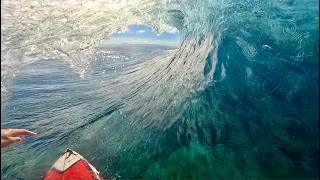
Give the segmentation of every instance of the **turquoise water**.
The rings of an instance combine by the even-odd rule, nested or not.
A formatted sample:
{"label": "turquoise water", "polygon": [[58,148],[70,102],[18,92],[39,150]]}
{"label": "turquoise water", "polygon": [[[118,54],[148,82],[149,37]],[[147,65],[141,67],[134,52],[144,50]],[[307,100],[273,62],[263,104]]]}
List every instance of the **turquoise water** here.
{"label": "turquoise water", "polygon": [[[23,68],[13,83],[10,97],[2,104],[2,127],[27,128],[36,131],[39,135],[35,138],[28,138],[25,143],[1,151],[2,155],[1,168],[3,179],[40,179],[46,171],[65,148],[69,147],[79,152],[95,165],[105,178],[109,177],[130,179],[134,178],[161,179],[235,178],[239,179],[272,178],[316,178],[318,171],[318,144],[317,113],[316,90],[318,81],[312,80],[303,91],[314,92],[312,97],[305,96],[289,104],[284,100],[276,103],[270,101],[279,93],[279,88],[273,91],[274,97],[266,93],[251,106],[248,94],[249,87],[237,85],[239,89],[233,91],[234,94],[228,95],[225,85],[229,83],[208,87],[192,97],[187,97],[183,103],[175,105],[166,110],[170,103],[162,101],[161,95],[156,96],[152,94],[166,87],[153,86],[158,77],[156,69],[144,69],[140,68],[154,66],[163,67],[161,59],[149,60],[151,57],[174,52],[158,47],[163,51],[152,50],[149,45],[134,50],[127,47],[117,47],[114,51],[99,54],[100,60],[94,63],[91,78],[82,79],[65,64],[56,60],[39,61]],[[144,75],[130,81],[136,71]],[[258,113],[268,115],[265,120]],[[220,103],[216,103],[218,97],[222,98]],[[269,105],[261,100],[269,100]],[[229,79],[235,84],[235,79]]]}
{"label": "turquoise water", "polygon": [[[129,7],[115,16],[124,22],[146,22],[158,29],[164,22],[177,28],[181,34],[181,45],[177,49],[163,46],[113,46],[111,49],[98,50],[91,54],[90,69],[87,61],[89,54],[82,54],[92,49],[80,43],[78,51],[65,41],[58,38],[64,37],[74,44],[78,39],[88,43],[91,48],[91,40],[99,39],[101,27],[108,26],[102,23],[99,15],[91,12],[83,6],[62,17],[87,13],[84,20],[93,20],[83,26],[85,22],[73,19],[67,21],[53,21],[53,17],[41,19],[42,26],[30,25],[29,32],[18,25],[17,32],[9,36],[12,29],[8,28],[2,34],[5,35],[3,51],[7,53],[1,58],[1,69],[6,70],[1,80],[2,93],[8,91],[2,104],[1,128],[27,128],[40,134],[36,138],[28,138],[25,143],[1,151],[1,179],[40,179],[54,161],[68,147],[82,154],[102,173],[103,177],[116,179],[319,179],[319,17],[318,1],[275,0],[275,1],[142,1],[142,7]],[[44,59],[32,63],[24,59],[19,61],[20,54],[15,52],[28,52],[28,56],[39,57],[40,51],[47,55],[56,51],[60,58]],[[77,31],[53,29],[72,26],[76,20]],[[81,26],[89,30],[88,36],[81,34]],[[30,11],[41,7],[34,3]],[[59,16],[60,9],[56,9],[56,18],[62,18]],[[11,71],[19,71],[12,77]],[[49,23],[59,23],[56,27]],[[134,18],[141,16],[141,21]],[[29,50],[34,48],[31,56]]]}

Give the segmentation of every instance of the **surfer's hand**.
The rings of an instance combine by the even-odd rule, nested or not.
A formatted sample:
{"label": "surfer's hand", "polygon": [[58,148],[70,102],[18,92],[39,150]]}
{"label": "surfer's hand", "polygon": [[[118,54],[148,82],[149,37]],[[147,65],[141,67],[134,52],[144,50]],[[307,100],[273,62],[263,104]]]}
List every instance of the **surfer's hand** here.
{"label": "surfer's hand", "polygon": [[29,131],[25,129],[1,129],[1,148],[4,148],[14,143],[21,142],[24,140],[23,136],[36,136],[37,134],[35,132]]}

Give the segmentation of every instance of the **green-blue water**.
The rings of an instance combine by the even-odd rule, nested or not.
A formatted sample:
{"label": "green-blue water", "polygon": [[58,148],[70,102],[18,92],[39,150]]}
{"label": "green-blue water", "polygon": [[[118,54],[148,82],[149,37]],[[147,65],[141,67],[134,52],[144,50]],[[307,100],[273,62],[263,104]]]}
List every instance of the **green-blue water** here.
{"label": "green-blue water", "polygon": [[96,52],[90,76],[81,79],[67,65],[57,60],[42,60],[22,67],[11,83],[10,92],[2,104],[1,128],[25,128],[36,131],[39,135],[35,138],[28,138],[25,143],[1,151],[1,179],[40,179],[59,155],[68,147],[82,154],[100,171],[105,178],[110,177],[118,179],[319,179],[319,34],[318,1],[313,0],[307,1],[280,0],[270,1],[255,0],[251,1],[181,1],[166,2],[160,7],[154,7],[155,11],[147,11],[151,17],[156,11],[169,24],[179,29],[182,41],[180,47],[174,50],[164,46],[113,46],[109,52]]}
{"label": "green-blue water", "polygon": [[[147,46],[143,46],[136,51],[124,46],[123,49],[130,49],[130,54],[116,50],[109,53],[100,55],[100,61],[95,61],[91,78],[82,79],[72,72],[67,65],[55,60],[39,61],[23,68],[13,83],[10,97],[2,104],[2,127],[19,128],[27,128],[38,132],[38,137],[29,139],[24,143],[2,151],[2,175],[4,179],[34,179],[40,178],[64,149],[68,147],[78,151],[97,167],[105,177],[112,176],[120,179],[143,178],[179,179],[214,178],[239,178],[244,179],[267,178],[316,178],[318,171],[318,145],[317,114],[312,114],[317,111],[317,81],[313,80],[308,83],[308,89],[303,89],[300,93],[314,91],[313,97],[304,96],[291,103],[280,99],[278,103],[269,101],[281,95],[277,88],[273,93],[262,95],[254,106],[250,104],[249,87],[240,86],[241,82],[232,81],[239,84],[230,96],[224,84],[208,87],[199,93],[187,98],[181,105],[175,105],[167,112],[163,112],[158,109],[149,109],[149,103],[156,103],[163,108],[171,104],[161,103],[161,96],[151,96],[159,87],[147,86],[143,83],[153,83],[149,80],[141,82],[145,78],[155,77],[150,69],[143,69],[145,77],[136,78],[131,84],[127,85],[128,79],[122,80],[140,68],[157,64],[151,60],[140,60],[154,56],[173,50],[156,51]],[[163,126],[162,121],[174,121],[168,126]],[[149,102],[144,99],[147,95],[154,99]],[[218,95],[221,99],[220,104],[215,102]],[[259,114],[268,114],[265,120]],[[148,88],[156,88],[152,92],[148,92]],[[261,100],[268,100],[270,104],[266,104]],[[131,122],[126,118],[134,118]],[[269,75],[265,79],[274,77]]]}

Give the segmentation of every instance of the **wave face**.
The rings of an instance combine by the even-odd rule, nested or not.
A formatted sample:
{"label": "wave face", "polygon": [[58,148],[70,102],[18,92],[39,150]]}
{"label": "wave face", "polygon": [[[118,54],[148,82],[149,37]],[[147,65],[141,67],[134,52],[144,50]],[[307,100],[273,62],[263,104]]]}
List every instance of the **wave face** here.
{"label": "wave face", "polygon": [[[200,179],[235,178],[239,179],[274,178],[317,178],[319,163],[319,116],[319,80],[319,35],[318,0],[269,0],[238,0],[209,0],[195,1],[179,0],[114,2],[106,1],[52,1],[11,1],[3,0],[1,6],[2,29],[1,34],[1,95],[5,98],[10,83],[18,68],[40,59],[58,58],[68,63],[72,69],[82,77],[90,76],[92,63],[98,61],[95,45],[107,35],[130,24],[149,24],[160,34],[168,25],[176,27],[181,34],[181,48],[157,56],[145,62],[124,70],[110,81],[110,77],[92,77],[87,85],[97,87],[87,89],[90,105],[84,118],[73,127],[65,126],[67,119],[54,122],[56,127],[63,127],[64,131],[52,129],[43,129],[43,139],[52,142],[41,146],[35,142],[27,146],[34,152],[48,153],[47,147],[60,148],[75,146],[92,160],[105,177],[121,178]],[[29,177],[40,176],[34,174],[20,175],[17,167],[29,168],[16,160],[12,168],[1,164],[2,177]],[[45,128],[48,123],[40,120],[35,125],[25,124],[32,129],[37,129],[40,124]],[[35,167],[39,159],[33,155],[28,155]],[[105,78],[106,83],[101,84],[100,78]],[[61,110],[60,114],[67,113]]]}

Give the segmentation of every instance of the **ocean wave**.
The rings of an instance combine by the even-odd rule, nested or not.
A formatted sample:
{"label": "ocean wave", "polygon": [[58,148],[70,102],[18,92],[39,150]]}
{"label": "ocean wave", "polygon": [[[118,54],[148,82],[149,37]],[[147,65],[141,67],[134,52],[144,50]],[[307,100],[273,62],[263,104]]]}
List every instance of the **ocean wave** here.
{"label": "ocean wave", "polygon": [[[118,1],[31,1],[23,0],[18,2],[3,0],[1,6],[2,25],[1,38],[1,90],[2,97],[6,94],[8,86],[17,68],[42,58],[56,58],[65,61],[83,78],[90,73],[90,67],[95,60],[96,48],[100,40],[121,28],[125,29],[129,24],[150,24],[160,35],[167,26],[176,27],[181,34],[181,44],[179,49],[157,56],[146,62],[138,64],[106,84],[101,85],[98,103],[103,104],[85,121],[59,137],[58,143],[66,145],[82,139],[91,147],[97,146],[96,154],[105,154],[99,151],[108,150],[107,155],[96,155],[107,162],[100,166],[107,173],[117,176],[136,178],[265,178],[315,178],[318,171],[318,148],[313,145],[318,141],[319,129],[313,126],[319,123],[317,115],[318,109],[318,66],[319,62],[318,1],[270,0],[243,0],[237,1],[227,0],[215,1],[211,0],[195,1],[188,0],[132,1],[125,3]],[[137,157],[129,164],[142,169],[119,168],[116,164],[126,166],[126,161],[133,157]],[[94,132],[91,138],[96,137],[95,141],[87,142],[87,133],[74,133],[82,130]],[[316,158],[304,165],[306,151],[310,152]],[[110,137],[104,143],[100,143],[101,137]],[[182,164],[178,168],[169,164]],[[166,161],[168,166],[163,166],[162,161]],[[116,132],[124,132],[125,136]],[[121,157],[114,160],[115,155]]]}
{"label": "ocean wave", "polygon": [[[285,47],[289,42],[294,43],[294,48],[304,55],[311,55],[317,51],[317,29],[314,24],[318,23],[316,1],[293,2],[289,1],[263,1],[259,0],[234,2],[226,0],[222,1],[161,1],[133,1],[128,2],[120,1],[59,1],[50,0],[46,1],[21,1],[17,2],[7,1],[2,1],[1,13],[2,17],[1,45],[2,49],[1,63],[3,72],[2,79],[2,92],[6,91],[6,86],[16,67],[33,61],[30,59],[51,58],[59,58],[69,63],[72,68],[82,76],[89,72],[92,54],[100,41],[119,28],[125,29],[128,24],[150,24],[159,34],[169,25],[179,28],[184,43],[198,36],[199,44],[202,39],[211,37],[216,44],[211,44],[211,48],[216,48],[220,37],[231,32],[238,33],[243,31],[243,36],[253,36],[254,31],[265,33],[276,45]],[[244,41],[242,46],[247,49],[253,56],[251,48],[257,48]],[[311,23],[314,26],[306,26]]]}

